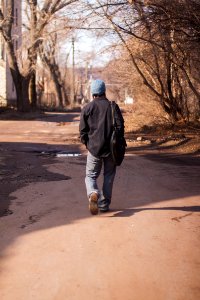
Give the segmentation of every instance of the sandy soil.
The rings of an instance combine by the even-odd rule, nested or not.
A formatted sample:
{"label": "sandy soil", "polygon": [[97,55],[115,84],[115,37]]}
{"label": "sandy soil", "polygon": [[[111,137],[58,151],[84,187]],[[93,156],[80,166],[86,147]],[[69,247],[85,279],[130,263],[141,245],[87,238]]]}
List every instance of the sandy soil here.
{"label": "sandy soil", "polygon": [[[156,300],[196,300],[200,298],[200,184],[199,176],[200,164],[198,153],[194,156],[181,154],[174,145],[160,149],[161,144],[147,144],[148,137],[143,135],[144,140],[136,141],[137,135],[129,135],[127,155],[116,176],[110,213],[93,216],[89,214],[84,182],[86,151],[78,141],[78,127],[79,113],[70,113],[64,114],[49,113],[45,115],[29,116],[23,119],[13,117],[0,119],[0,166],[0,231],[1,235],[0,248],[0,300],[95,300]],[[57,155],[66,153],[70,155],[65,157]],[[103,182],[100,177],[99,185]]]}

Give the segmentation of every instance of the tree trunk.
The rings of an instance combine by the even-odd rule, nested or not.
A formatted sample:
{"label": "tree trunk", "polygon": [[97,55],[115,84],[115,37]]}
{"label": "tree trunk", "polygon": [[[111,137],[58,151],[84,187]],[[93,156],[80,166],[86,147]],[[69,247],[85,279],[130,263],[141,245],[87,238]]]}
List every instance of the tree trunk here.
{"label": "tree trunk", "polygon": [[31,46],[28,50],[28,54],[30,63],[31,74],[29,86],[29,99],[31,104],[31,108],[36,109],[37,105],[37,101],[36,82],[36,74],[37,54],[37,44],[36,46],[37,35],[36,30],[37,32],[37,0],[33,0],[31,1],[30,2],[30,34]]}
{"label": "tree trunk", "polygon": [[62,86],[62,90],[63,104],[64,106],[69,105],[69,99],[68,98],[66,89],[64,84],[65,84],[63,81]]}
{"label": "tree trunk", "polygon": [[13,47],[13,44],[11,40],[7,40],[9,41],[6,41],[6,51],[11,74],[13,79],[16,90],[17,104],[17,110],[22,111],[28,111],[30,110],[30,106],[28,93],[28,89],[27,85],[29,82],[30,78],[26,77],[22,77],[24,76],[19,72],[19,69],[17,63],[16,58]]}
{"label": "tree trunk", "polygon": [[15,83],[16,92],[17,96],[17,110],[21,112],[26,112],[30,111],[29,93],[29,86],[30,78],[19,76],[18,78],[17,76],[17,80]]}
{"label": "tree trunk", "polygon": [[42,60],[46,65],[48,68],[51,75],[52,81],[54,86],[56,97],[58,101],[58,104],[60,108],[63,108],[66,100],[65,96],[65,90],[62,83],[61,75],[59,70],[59,66],[57,65],[54,57],[52,57],[48,58],[46,54],[41,52],[40,55]]}
{"label": "tree trunk", "polygon": [[34,71],[31,75],[28,90],[29,88],[29,98],[32,109],[36,109],[37,107],[37,99],[36,84],[36,75]]}
{"label": "tree trunk", "polygon": [[56,98],[58,99],[58,103],[60,108],[63,108],[64,104],[63,106],[63,101],[62,88],[58,80],[57,76],[55,76],[55,73],[51,73],[51,74],[53,81],[53,82],[55,89]]}

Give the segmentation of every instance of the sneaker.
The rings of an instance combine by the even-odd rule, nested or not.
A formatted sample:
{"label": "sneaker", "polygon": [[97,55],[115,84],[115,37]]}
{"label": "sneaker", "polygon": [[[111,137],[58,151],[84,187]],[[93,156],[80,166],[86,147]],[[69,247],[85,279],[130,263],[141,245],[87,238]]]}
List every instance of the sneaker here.
{"label": "sneaker", "polygon": [[89,197],[89,209],[92,215],[94,215],[98,214],[98,194],[96,192],[92,192]]}
{"label": "sneaker", "polygon": [[111,209],[108,208],[110,207],[108,206],[100,208],[99,209],[102,214],[103,213],[107,212]]}

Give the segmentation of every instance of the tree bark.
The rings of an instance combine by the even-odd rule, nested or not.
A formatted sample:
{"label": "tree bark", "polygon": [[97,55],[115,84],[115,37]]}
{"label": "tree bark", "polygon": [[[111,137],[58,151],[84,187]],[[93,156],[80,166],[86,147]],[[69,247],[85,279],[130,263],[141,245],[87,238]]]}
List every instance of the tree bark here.
{"label": "tree bark", "polygon": [[29,98],[32,109],[36,109],[37,107],[37,99],[36,84],[36,76],[35,72],[36,71],[32,72],[29,83],[29,88],[28,86],[29,92]]}
{"label": "tree bark", "polygon": [[30,109],[29,97],[28,92],[28,86],[30,79],[29,77],[24,77],[19,71],[19,70],[14,52],[13,45],[12,41],[8,40],[7,42],[6,40],[6,50],[8,62],[10,70],[14,83],[16,91],[17,101],[17,110],[22,111],[29,111]]}
{"label": "tree bark", "polygon": [[37,54],[37,42],[36,44],[37,36],[37,0],[31,0],[29,1],[30,9],[30,32],[31,46],[28,50],[28,54],[30,63],[30,69],[31,73],[29,85],[29,98],[31,105],[32,109],[36,109],[37,105],[37,101],[36,82],[36,74]]}

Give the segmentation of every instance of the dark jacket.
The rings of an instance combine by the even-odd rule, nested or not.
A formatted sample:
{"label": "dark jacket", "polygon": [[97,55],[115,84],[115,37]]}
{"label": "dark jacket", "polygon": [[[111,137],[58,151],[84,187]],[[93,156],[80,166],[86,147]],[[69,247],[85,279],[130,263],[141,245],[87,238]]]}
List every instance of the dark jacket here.
{"label": "dark jacket", "polygon": [[[112,133],[113,128],[112,124],[112,120],[111,105],[109,100],[104,97],[96,98],[85,106],[82,110],[80,121],[80,126],[79,126],[81,142],[86,145],[86,147],[93,156],[98,157],[107,157],[110,153],[110,140]],[[115,114],[116,124],[119,131],[124,135],[124,120],[118,105],[115,102]]]}

